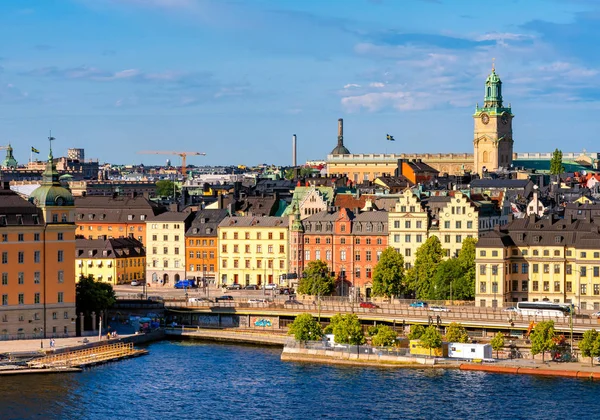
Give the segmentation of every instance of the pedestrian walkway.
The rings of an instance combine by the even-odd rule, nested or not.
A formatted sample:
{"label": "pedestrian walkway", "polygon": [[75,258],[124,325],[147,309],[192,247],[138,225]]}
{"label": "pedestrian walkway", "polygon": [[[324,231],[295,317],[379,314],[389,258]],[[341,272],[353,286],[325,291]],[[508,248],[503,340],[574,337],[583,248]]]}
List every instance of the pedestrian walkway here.
{"label": "pedestrian walkway", "polygon": [[[50,338],[44,339],[14,340],[4,341],[0,341],[0,354],[5,353],[25,352],[46,351],[51,350],[50,343]],[[83,339],[87,338],[89,343],[95,343],[99,341],[98,336],[93,336],[89,337],[81,337],[58,338],[54,338],[55,342],[54,349],[62,349],[84,345]],[[103,336],[100,341],[107,342],[106,336]],[[119,338],[128,337],[121,335]]]}

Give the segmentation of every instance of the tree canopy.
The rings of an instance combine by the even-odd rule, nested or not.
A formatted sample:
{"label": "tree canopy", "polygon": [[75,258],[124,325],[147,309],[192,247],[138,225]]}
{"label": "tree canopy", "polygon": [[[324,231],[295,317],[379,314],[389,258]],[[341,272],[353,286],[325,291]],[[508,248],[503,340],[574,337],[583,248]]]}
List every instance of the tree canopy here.
{"label": "tree canopy", "polygon": [[553,350],[556,346],[554,339],[557,336],[554,328],[554,321],[540,321],[534,328],[530,336],[531,344],[531,354],[534,355],[541,353],[542,355],[542,360],[545,360],[545,352]]}
{"label": "tree canopy", "polygon": [[405,280],[404,271],[404,258],[393,248],[389,247],[382,252],[379,262],[378,262],[374,269],[373,276],[373,286],[372,291],[375,296],[393,297],[403,293]]}
{"label": "tree canopy", "polygon": [[330,275],[330,270],[325,262],[320,260],[313,260],[308,263],[302,278],[300,280],[298,288],[298,292],[302,294],[327,296],[325,295],[331,295],[335,287],[334,277]]}
{"label": "tree canopy", "polygon": [[475,292],[475,250],[476,240],[473,238],[464,238],[461,249],[457,257],[440,262],[437,266],[431,282],[432,287],[428,298],[439,300],[447,299],[458,300],[474,300]]}
{"label": "tree canopy", "polygon": [[160,197],[170,197],[174,195],[174,190],[176,196],[179,191],[179,187],[171,180],[160,180],[156,182],[156,195]]}
{"label": "tree canopy", "polygon": [[591,329],[584,332],[582,340],[579,343],[579,348],[581,352],[584,357],[590,357],[592,367],[593,366],[594,358],[600,356],[600,335],[595,329]]}
{"label": "tree canopy", "polygon": [[503,348],[505,344],[505,342],[504,335],[500,332],[498,332],[492,339],[490,343],[492,347],[492,349],[496,351],[496,358],[498,358],[498,354],[499,350]]}
{"label": "tree canopy", "polygon": [[116,296],[111,284],[95,280],[93,275],[85,276],[81,275],[76,286],[76,310],[78,314],[82,312],[87,316],[94,312],[98,315],[103,311],[107,310],[115,304],[116,300]]}
{"label": "tree canopy", "polygon": [[409,335],[408,333],[408,338],[411,340],[420,339],[422,335],[423,335],[425,331],[425,327],[421,325],[415,324],[416,325],[411,325]]}
{"label": "tree canopy", "polygon": [[334,335],[334,339],[336,343],[358,345],[366,343],[362,327],[356,314],[344,314],[346,315],[337,314],[332,317],[330,322],[332,326],[331,330]]}
{"label": "tree canopy", "polygon": [[563,155],[561,150],[557,149],[556,148],[551,159],[550,164],[550,174],[553,175],[559,175],[564,172],[564,168],[562,163],[562,159]]}
{"label": "tree canopy", "polygon": [[446,340],[449,342],[467,343],[469,341],[469,337],[467,332],[464,326],[459,323],[453,322],[448,325],[446,332]]}
{"label": "tree canopy", "polygon": [[420,344],[425,348],[430,349],[430,356],[431,354],[431,349],[438,348],[442,346],[442,336],[438,329],[435,326],[431,325],[426,328],[424,333],[420,338]]}
{"label": "tree canopy", "polygon": [[377,325],[379,326],[369,328],[369,333],[371,337],[371,344],[378,347],[381,346],[391,346],[395,343],[397,335],[395,331],[390,327],[386,325]]}
{"label": "tree canopy", "polygon": [[314,340],[320,340],[323,335],[323,331],[321,325],[314,319],[312,315],[308,313],[304,313],[297,316],[293,322],[289,326],[288,334],[294,335],[295,340],[301,341]]}
{"label": "tree canopy", "polygon": [[429,299],[432,293],[432,280],[438,266],[443,259],[444,255],[444,251],[439,240],[436,236],[431,236],[417,249],[414,267],[408,272],[408,279],[409,289],[415,293],[416,298],[421,299]]}

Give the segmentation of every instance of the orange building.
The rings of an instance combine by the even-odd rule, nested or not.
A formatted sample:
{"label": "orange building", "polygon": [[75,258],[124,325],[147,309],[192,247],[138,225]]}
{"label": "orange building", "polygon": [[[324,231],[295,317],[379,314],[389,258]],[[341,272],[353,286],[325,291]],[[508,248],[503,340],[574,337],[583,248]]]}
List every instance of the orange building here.
{"label": "orange building", "polygon": [[146,221],[152,220],[154,216],[164,213],[167,209],[141,196],[133,194],[129,196],[91,196],[77,197],[75,201],[77,212],[76,218],[78,238],[93,239],[134,238],[146,245]]}
{"label": "orange building", "polygon": [[309,217],[302,221],[302,228],[298,238],[302,243],[301,252],[291,252],[292,257],[295,253],[300,260],[296,263],[292,262],[292,267],[297,266],[299,274],[311,260],[321,260],[326,262],[336,279],[337,294],[344,296],[370,296],[372,285],[372,274],[381,254],[388,245],[388,213],[381,211],[369,211],[356,214],[347,209],[343,208],[339,211],[332,213],[325,211]]}
{"label": "orange building", "polygon": [[30,200],[26,201],[10,190],[6,181],[0,191],[0,270],[1,274],[0,339],[26,338],[62,337],[75,335],[75,214],[74,201],[70,191],[62,187],[58,179],[58,174],[52,162],[51,150],[41,186],[32,192]]}
{"label": "orange building", "polygon": [[218,225],[228,214],[227,209],[206,209],[198,211],[196,216],[186,234],[186,258],[187,278],[203,279],[197,283],[201,286],[216,285],[218,265]]}

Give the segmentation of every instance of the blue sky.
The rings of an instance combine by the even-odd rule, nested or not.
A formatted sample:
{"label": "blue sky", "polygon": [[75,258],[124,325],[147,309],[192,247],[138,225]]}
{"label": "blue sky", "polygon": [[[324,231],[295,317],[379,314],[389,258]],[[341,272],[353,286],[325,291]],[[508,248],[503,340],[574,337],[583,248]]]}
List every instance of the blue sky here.
{"label": "blue sky", "polygon": [[[298,134],[299,160],[324,159],[336,143],[337,118],[344,117],[345,144],[353,153],[448,152],[472,152],[472,113],[476,103],[483,101],[483,84],[495,57],[497,71],[503,81],[504,100],[513,104],[515,151],[550,151],[557,147],[565,151],[600,151],[594,139],[600,130],[597,114],[600,109],[600,2],[593,0],[508,0],[493,3],[467,0],[237,0],[7,0],[0,3],[0,143],[12,142],[18,161],[26,162],[32,145],[46,153],[48,129],[56,136],[55,155],[65,155],[67,147],[84,147],[88,158],[98,158],[101,162],[161,164],[166,157],[137,154],[144,149],[206,152],[208,156],[189,158],[192,164],[291,163],[291,135]],[[397,142],[385,142],[386,133],[393,134]]]}

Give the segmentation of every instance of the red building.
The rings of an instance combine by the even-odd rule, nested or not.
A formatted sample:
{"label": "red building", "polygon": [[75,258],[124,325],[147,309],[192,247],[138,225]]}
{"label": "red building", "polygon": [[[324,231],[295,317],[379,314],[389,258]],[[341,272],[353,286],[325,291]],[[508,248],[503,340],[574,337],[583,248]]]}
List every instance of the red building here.
{"label": "red building", "polygon": [[297,261],[292,261],[291,267],[297,267],[297,272],[301,273],[308,262],[315,260],[325,261],[336,278],[336,290],[338,295],[347,296],[370,296],[372,285],[372,274],[381,254],[388,245],[388,213],[381,211],[370,211],[355,214],[348,209],[344,208],[335,212],[322,211],[303,220],[301,229],[294,230],[293,225],[291,239],[293,244],[296,239],[298,246],[296,252],[290,253],[291,257],[297,256]]}

